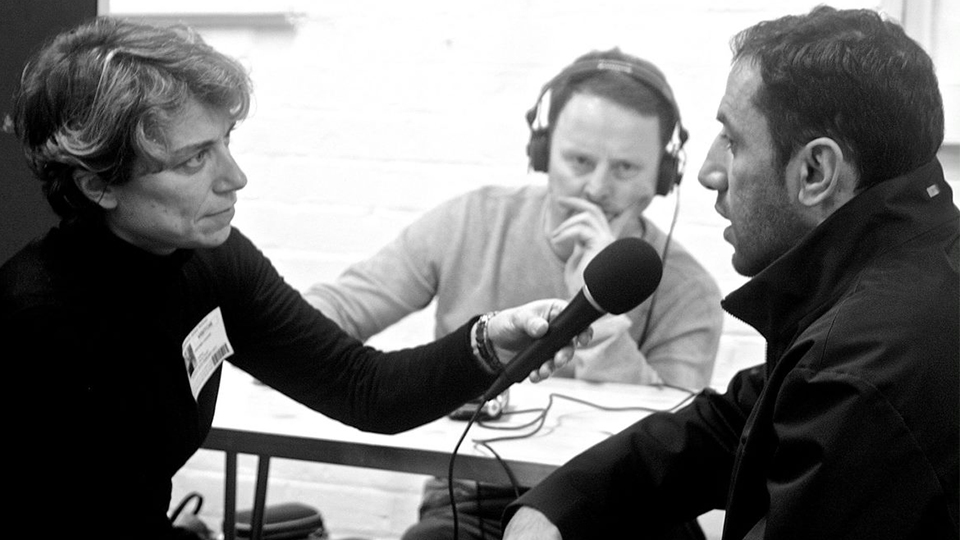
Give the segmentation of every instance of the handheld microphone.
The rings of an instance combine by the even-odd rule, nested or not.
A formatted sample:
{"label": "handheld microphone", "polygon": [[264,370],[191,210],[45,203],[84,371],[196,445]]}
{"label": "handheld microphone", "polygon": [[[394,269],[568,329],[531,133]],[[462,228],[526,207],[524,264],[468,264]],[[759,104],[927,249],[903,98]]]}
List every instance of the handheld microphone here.
{"label": "handheld microphone", "polygon": [[551,322],[545,335],[533,342],[506,365],[504,371],[482,397],[482,403],[491,400],[515,383],[520,381],[548,360],[594,321],[606,313],[621,314],[633,309],[651,295],[659,284],[662,274],[662,262],[656,250],[648,243],[638,238],[629,237],[616,240],[598,253],[587,265],[583,272],[584,286],[562,312]]}

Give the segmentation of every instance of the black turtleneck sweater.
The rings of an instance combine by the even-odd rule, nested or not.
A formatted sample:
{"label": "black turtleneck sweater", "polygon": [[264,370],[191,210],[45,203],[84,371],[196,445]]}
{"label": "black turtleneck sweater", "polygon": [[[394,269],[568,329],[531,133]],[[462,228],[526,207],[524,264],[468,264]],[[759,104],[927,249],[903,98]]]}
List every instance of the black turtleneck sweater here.
{"label": "black turtleneck sweater", "polygon": [[218,368],[195,400],[189,386],[181,348],[185,338],[202,319],[219,306],[234,355],[227,360],[307,407],[364,430],[390,433],[408,429],[439,417],[484,390],[494,379],[472,356],[467,325],[435,343],[394,353],[378,352],[351,338],[302,299],[246,237],[237,230],[218,248],[174,252],[171,256],[153,256],[119,239],[100,226],[65,223],[29,245],[0,268],[0,325],[7,375],[7,415],[13,420],[5,438],[14,481],[7,485],[15,503],[6,510],[16,528],[23,525],[32,537],[161,538],[169,534],[168,511],[172,476],[198,448],[210,429],[221,376]]}

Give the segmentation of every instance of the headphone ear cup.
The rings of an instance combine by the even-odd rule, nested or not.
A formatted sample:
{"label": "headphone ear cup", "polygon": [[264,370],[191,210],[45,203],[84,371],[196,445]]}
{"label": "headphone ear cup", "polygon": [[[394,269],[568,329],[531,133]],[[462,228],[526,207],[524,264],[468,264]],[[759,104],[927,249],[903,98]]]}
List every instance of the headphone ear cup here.
{"label": "headphone ear cup", "polygon": [[675,185],[679,185],[682,177],[679,171],[679,161],[676,155],[669,153],[663,153],[661,160],[657,182],[656,195],[666,196],[673,189]]}
{"label": "headphone ear cup", "polygon": [[546,129],[532,129],[530,140],[527,146],[527,154],[529,158],[530,167],[535,171],[540,172],[547,172],[549,161],[549,131]]}

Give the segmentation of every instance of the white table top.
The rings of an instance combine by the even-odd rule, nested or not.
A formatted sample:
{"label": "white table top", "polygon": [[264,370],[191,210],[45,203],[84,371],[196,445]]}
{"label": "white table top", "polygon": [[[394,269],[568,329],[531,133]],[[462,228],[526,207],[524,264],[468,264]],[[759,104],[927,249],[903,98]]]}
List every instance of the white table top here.
{"label": "white table top", "polygon": [[[266,386],[256,383],[248,374],[225,364],[213,432],[204,447],[249,453],[441,476],[447,476],[450,456],[468,423],[444,418],[400,434],[386,435],[366,433],[316,413]],[[517,481],[524,485],[532,485],[580,452],[647,415],[649,411],[606,411],[565,399],[555,397],[541,429],[530,437],[492,442],[491,446],[509,465]],[[600,383],[554,378],[537,384],[526,382],[511,386],[508,412],[546,407],[552,394],[570,396],[606,407],[642,407],[659,410],[671,409],[691,395],[681,390],[663,387]],[[474,424],[457,452],[455,476],[503,484],[509,478],[489,449],[473,444],[474,440],[517,435],[532,431],[534,426],[518,431],[507,431]],[[535,419],[536,413],[508,414],[488,425],[499,427],[523,425]]]}

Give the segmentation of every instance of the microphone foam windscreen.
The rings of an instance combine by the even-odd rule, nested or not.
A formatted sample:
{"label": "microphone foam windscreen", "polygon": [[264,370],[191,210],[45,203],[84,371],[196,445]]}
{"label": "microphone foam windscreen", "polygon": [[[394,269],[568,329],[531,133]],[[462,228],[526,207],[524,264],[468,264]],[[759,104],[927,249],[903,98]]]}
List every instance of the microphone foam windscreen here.
{"label": "microphone foam windscreen", "polygon": [[638,238],[629,237],[616,240],[598,253],[584,269],[584,283],[590,294],[600,307],[609,314],[621,314],[633,309],[653,293],[659,284],[662,276],[662,262],[656,250],[647,242]]}

